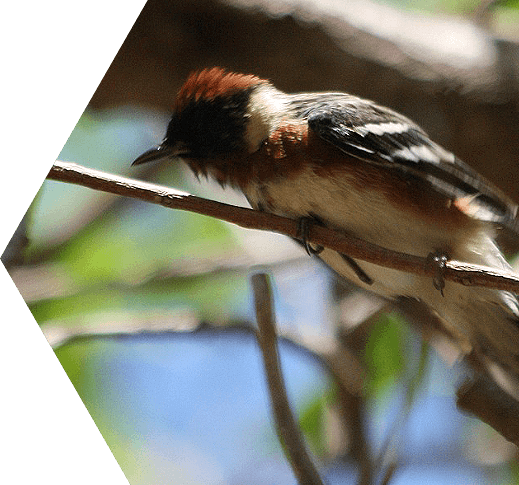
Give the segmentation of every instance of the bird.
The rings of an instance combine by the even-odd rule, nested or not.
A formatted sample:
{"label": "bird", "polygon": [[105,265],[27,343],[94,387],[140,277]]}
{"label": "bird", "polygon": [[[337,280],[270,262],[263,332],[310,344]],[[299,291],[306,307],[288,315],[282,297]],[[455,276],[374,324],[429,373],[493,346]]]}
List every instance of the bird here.
{"label": "bird", "polygon": [[[191,73],[177,94],[172,115],[162,142],[136,159],[133,166],[161,159],[184,161],[198,177],[211,177],[223,186],[240,190],[254,209],[303,221],[302,227],[314,223],[347,233],[392,250],[424,257],[440,255],[439,261],[448,258],[507,271],[512,270],[495,241],[499,228],[507,228],[517,233],[517,204],[452,153],[431,140],[422,128],[403,115],[369,100],[342,92],[316,92],[288,94],[278,89],[268,80],[252,74],[243,74],[213,66]],[[519,304],[515,295],[506,291],[463,285],[408,273],[357,260],[328,248],[314,247],[303,240],[306,247],[342,277],[389,300],[409,299],[420,303],[438,319],[461,353],[478,355],[488,368],[497,368],[512,376],[514,386],[519,382]]]}

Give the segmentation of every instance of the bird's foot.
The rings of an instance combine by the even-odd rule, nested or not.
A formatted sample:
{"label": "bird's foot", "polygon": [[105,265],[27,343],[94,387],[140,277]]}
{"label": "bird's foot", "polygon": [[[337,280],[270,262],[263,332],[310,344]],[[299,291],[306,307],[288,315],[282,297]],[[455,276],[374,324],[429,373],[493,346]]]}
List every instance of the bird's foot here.
{"label": "bird's foot", "polygon": [[323,224],[318,218],[311,216],[307,216],[299,218],[298,225],[297,237],[302,243],[308,255],[317,255],[321,253],[324,249],[324,247],[320,245],[313,247],[308,240],[309,229],[311,224]]}
{"label": "bird's foot", "polygon": [[435,269],[435,274],[433,277],[433,283],[435,288],[440,291],[441,295],[444,296],[445,281],[444,276],[445,271],[447,262],[449,258],[445,253],[439,251],[431,253],[427,256],[428,264]]}

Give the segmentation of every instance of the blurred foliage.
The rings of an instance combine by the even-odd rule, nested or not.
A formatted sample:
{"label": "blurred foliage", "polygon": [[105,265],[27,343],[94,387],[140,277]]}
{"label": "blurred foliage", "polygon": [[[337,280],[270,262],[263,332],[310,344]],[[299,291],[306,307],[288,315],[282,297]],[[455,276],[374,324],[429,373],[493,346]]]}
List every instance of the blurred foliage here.
{"label": "blurred foliage", "polygon": [[367,384],[368,392],[375,396],[388,391],[392,389],[403,376],[405,369],[405,354],[406,347],[405,343],[409,338],[409,330],[399,315],[393,313],[380,316],[372,327],[365,350],[365,360],[368,373],[368,380]]}
{"label": "blurred foliage", "polygon": [[325,445],[326,441],[326,437],[324,434],[326,430],[324,419],[325,414],[330,403],[337,400],[335,393],[332,387],[325,395],[315,397],[299,415],[299,424],[309,442],[314,453],[320,456],[325,456],[328,450]]}
{"label": "blurred foliage", "polygon": [[[61,317],[101,309],[131,307],[144,307],[169,298],[171,304],[173,294],[178,301],[189,299],[196,302],[224,302],[230,297],[240,295],[232,279],[214,277],[202,282],[169,280],[150,286],[141,299],[135,292],[134,286],[180,265],[183,258],[195,265],[197,260],[208,260],[239,252],[238,243],[227,225],[216,219],[179,211],[173,211],[136,201],[120,199],[74,185],[46,181],[31,208],[33,223],[30,230],[29,260],[33,263],[53,263],[68,277],[70,288],[62,288],[63,296],[33,303],[31,308],[38,322],[42,322],[56,315]],[[60,158],[118,173],[128,173],[131,160],[138,153],[154,143],[156,127],[145,124],[146,113],[124,111],[101,115],[95,115],[86,111],[61,153]],[[157,171],[155,181],[190,190],[179,169]],[[205,298],[200,297],[206,292],[213,293]],[[149,298],[149,303],[143,302],[142,298]]]}

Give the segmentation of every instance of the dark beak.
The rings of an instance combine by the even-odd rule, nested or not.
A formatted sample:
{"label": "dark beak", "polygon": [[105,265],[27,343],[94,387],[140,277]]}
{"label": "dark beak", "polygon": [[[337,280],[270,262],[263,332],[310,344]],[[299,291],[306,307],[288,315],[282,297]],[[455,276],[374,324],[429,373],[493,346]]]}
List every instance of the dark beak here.
{"label": "dark beak", "polygon": [[172,146],[168,146],[160,145],[154,148],[147,151],[141,155],[133,161],[132,166],[138,165],[146,163],[163,159],[167,159],[176,158],[180,156],[185,155],[188,153],[184,146],[179,144]]}

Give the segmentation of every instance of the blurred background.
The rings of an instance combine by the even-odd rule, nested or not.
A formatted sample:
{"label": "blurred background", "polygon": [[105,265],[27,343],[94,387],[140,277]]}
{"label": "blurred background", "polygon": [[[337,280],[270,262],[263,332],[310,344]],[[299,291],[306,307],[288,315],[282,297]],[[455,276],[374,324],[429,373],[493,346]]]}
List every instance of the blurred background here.
{"label": "blurred background", "polygon": [[[249,277],[253,272],[264,271],[273,277],[277,323],[282,336],[281,357],[290,398],[327,484],[371,483],[390,471],[391,484],[519,484],[518,451],[487,425],[456,410],[455,393],[465,372],[448,350],[439,345],[432,351],[395,307],[336,280],[328,270],[283,236],[244,230],[207,217],[167,209],[58,182],[46,181],[3,256],[3,261],[131,484],[296,484],[274,430],[259,351],[252,332],[255,322]],[[201,196],[239,205],[248,205],[241,195],[206,181],[199,182],[181,165],[155,165],[138,170],[129,166],[139,154],[161,141],[178,89],[191,70],[216,65],[265,77],[285,92],[332,90],[347,91],[391,107],[416,120],[438,141],[519,201],[519,48],[519,1],[428,0],[383,2],[324,0],[205,0],[177,2],[149,0],[62,151],[58,159],[178,188]]]}

